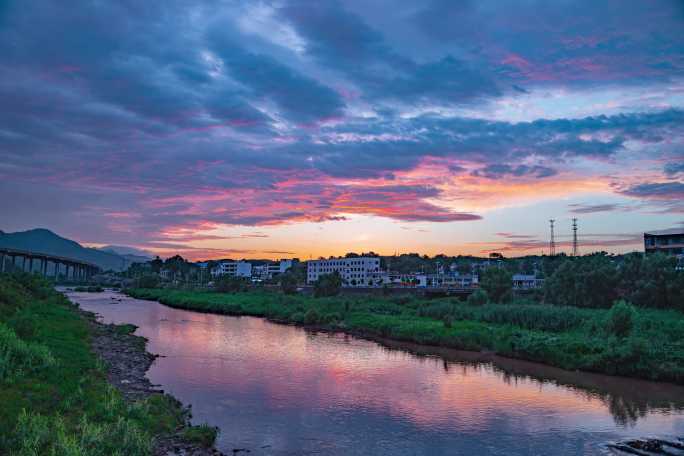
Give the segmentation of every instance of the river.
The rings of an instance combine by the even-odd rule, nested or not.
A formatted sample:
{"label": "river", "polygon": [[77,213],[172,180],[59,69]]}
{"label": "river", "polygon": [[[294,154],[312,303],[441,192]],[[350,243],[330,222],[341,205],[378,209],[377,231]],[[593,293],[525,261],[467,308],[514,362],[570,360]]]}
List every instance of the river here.
{"label": "river", "polygon": [[148,351],[161,355],[147,372],[150,380],[193,408],[193,423],[206,422],[221,428],[216,448],[231,455],[234,448],[250,449],[250,455],[443,455],[607,454],[606,442],[631,437],[660,436],[684,436],[684,387],[593,374],[569,372],[537,364],[453,350],[438,350],[406,344],[388,346],[341,334],[316,333],[297,327],[275,324],[259,318],[222,316],[181,310],[107,291],[103,293],[67,293],[81,308],[97,313],[104,322],[131,323],[139,327],[136,333],[149,339]]}

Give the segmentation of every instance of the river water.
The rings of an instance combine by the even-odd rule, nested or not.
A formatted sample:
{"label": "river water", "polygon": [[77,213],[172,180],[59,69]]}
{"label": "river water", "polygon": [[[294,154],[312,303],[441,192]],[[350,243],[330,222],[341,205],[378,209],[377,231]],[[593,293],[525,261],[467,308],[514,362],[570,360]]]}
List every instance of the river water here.
{"label": "river water", "polygon": [[148,350],[164,356],[157,359],[148,372],[149,379],[186,404],[192,404],[194,423],[207,422],[220,428],[217,448],[229,454],[236,448],[250,449],[250,455],[443,455],[609,454],[606,442],[631,437],[659,436],[670,437],[684,436],[684,387],[560,370],[537,364],[453,350],[438,350],[406,344],[385,345],[340,334],[313,333],[297,327],[275,324],[258,318],[221,316],[174,309],[155,302],[133,299],[114,292],[99,293],[67,293],[81,308],[98,313],[104,322],[131,323],[139,327],[136,333],[149,339]]}

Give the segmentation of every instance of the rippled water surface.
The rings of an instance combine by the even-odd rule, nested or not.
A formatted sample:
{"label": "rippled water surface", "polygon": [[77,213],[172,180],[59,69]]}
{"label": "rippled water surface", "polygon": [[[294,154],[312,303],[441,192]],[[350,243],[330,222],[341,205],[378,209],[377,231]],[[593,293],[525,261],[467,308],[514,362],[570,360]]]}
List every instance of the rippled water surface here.
{"label": "rippled water surface", "polygon": [[328,454],[335,455],[420,455],[606,454],[605,442],[631,436],[684,436],[684,388],[671,385],[568,372],[535,364],[455,351],[427,349],[408,345],[390,347],[344,335],[315,334],[295,327],[270,323],[260,318],[219,316],[173,309],[155,302],[136,300],[113,292],[68,294],[85,309],[100,314],[103,321],[138,325],[137,334],[149,338],[149,351],[162,355],[148,371],[149,379],[192,407],[195,422],[206,422],[221,427],[218,448],[230,454],[234,448],[247,448],[254,455]]}

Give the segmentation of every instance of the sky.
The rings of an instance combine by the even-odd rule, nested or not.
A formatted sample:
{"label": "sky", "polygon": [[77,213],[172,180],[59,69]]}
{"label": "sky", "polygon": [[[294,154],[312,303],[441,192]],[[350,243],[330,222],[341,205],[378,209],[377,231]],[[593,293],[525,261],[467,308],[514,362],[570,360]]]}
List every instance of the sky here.
{"label": "sky", "polygon": [[684,2],[677,0],[519,0],[407,1],[396,0],[294,1],[70,1],[0,1],[0,230],[13,231],[44,227],[89,246],[128,245],[166,256],[178,253],[190,259],[315,257],[357,252],[485,255],[494,250],[508,256],[548,253],[549,219],[555,219],[559,251],[570,251],[572,218],[578,218],[580,253],[604,250],[617,253],[643,249],[643,231],[684,227]]}

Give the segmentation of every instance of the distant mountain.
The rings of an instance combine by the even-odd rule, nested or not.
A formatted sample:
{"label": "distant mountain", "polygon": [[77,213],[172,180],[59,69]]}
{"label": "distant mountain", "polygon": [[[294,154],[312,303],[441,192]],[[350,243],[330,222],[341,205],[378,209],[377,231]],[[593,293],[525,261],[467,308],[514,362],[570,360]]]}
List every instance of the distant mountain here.
{"label": "distant mountain", "polygon": [[[33,229],[27,231],[11,233],[0,232],[0,247],[31,251],[70,258],[88,262],[95,264],[104,270],[113,270],[118,271],[125,270],[132,263],[131,259],[111,251],[104,251],[99,249],[83,247],[75,241],[64,238],[47,229]],[[146,257],[139,261],[148,261]]]}
{"label": "distant mountain", "polygon": [[107,245],[99,248],[98,250],[119,255],[128,260],[132,263],[141,263],[149,261],[156,257],[152,254],[144,250],[126,246]]}

